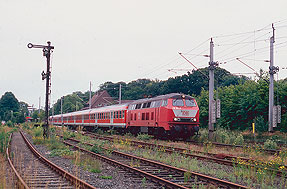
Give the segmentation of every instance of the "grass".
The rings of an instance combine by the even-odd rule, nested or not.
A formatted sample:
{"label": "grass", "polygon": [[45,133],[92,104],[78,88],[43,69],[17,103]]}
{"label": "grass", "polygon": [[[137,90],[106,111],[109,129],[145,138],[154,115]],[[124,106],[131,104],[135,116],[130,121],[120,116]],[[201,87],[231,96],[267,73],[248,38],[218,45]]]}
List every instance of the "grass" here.
{"label": "grass", "polygon": [[149,140],[153,138],[153,136],[152,135],[144,134],[138,134],[137,139],[147,141],[145,140]]}
{"label": "grass", "polygon": [[112,179],[112,176],[101,176],[98,178],[105,179]]}
{"label": "grass", "polygon": [[101,173],[101,165],[100,161],[89,156],[81,154],[80,152],[79,152],[74,153],[74,154],[72,162],[77,166],[79,166],[83,168],[83,169],[93,173]]}
{"label": "grass", "polygon": [[[177,153],[167,154],[164,148],[151,148],[135,147],[131,146],[129,139],[116,139],[111,143],[105,143],[105,148],[108,145],[112,145],[114,149],[120,150],[120,151],[132,153],[138,156],[158,161],[177,167],[183,168],[189,171],[193,171],[198,172],[216,177],[220,179],[226,179],[233,182],[244,183],[250,187],[276,187],[279,185],[285,186],[285,182],[284,179],[279,179],[273,174],[262,172],[263,168],[257,168],[253,170],[248,167],[241,165],[237,167],[227,168],[223,165],[213,163],[211,168],[204,162],[194,159],[184,157]],[[278,165],[280,164],[275,162],[282,162],[286,161],[287,153],[282,153],[277,157],[273,156],[274,160],[273,166]],[[205,147],[205,151],[213,151],[215,147],[210,143],[206,143]],[[189,172],[186,172],[184,176],[186,181],[190,179]],[[131,166],[137,167],[138,165],[136,161],[131,161]],[[280,166],[277,166],[277,169],[280,169]],[[99,145],[102,142],[98,141]],[[202,188],[196,185],[197,187]]]}

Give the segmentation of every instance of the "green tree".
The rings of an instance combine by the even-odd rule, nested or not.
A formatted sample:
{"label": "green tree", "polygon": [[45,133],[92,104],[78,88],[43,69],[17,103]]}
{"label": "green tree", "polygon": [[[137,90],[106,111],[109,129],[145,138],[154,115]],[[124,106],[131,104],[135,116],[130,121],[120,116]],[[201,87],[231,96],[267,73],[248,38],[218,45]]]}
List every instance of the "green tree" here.
{"label": "green tree", "polygon": [[19,103],[18,101],[12,92],[7,92],[1,97],[0,102],[0,116],[2,120],[8,121],[10,117],[10,120],[12,116],[11,111],[14,112],[18,112],[19,110]]}
{"label": "green tree", "polygon": [[[80,94],[79,92],[75,92],[75,93],[68,95],[64,96],[62,101],[63,103],[63,113],[73,112],[74,111],[78,111],[82,109],[87,102],[83,101],[78,95]],[[61,113],[61,99],[58,99],[56,103],[54,105],[54,114],[56,115]],[[50,114],[51,116],[52,112],[50,109]]]}

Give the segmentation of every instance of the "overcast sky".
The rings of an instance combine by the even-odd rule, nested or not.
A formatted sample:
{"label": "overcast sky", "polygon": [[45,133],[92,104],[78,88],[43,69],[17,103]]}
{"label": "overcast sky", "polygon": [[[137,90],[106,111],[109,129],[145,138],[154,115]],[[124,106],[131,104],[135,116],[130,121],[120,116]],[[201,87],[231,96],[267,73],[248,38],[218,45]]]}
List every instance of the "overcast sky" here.
{"label": "overcast sky", "polygon": [[269,63],[263,61],[269,58],[269,39],[272,35],[271,22],[275,27],[275,65],[280,67],[279,78],[287,78],[287,69],[280,69],[287,66],[286,62],[287,54],[287,0],[149,0],[86,0],[82,1],[70,0],[0,0],[0,97],[7,91],[13,92],[19,101],[24,101],[31,105],[38,106],[39,96],[44,106],[45,82],[41,80],[41,72],[45,70],[46,60],[40,49],[27,49],[27,43],[45,44],[49,39],[55,47],[52,57],[52,103],[62,96],[77,91],[87,91],[91,80],[93,91],[97,90],[99,85],[107,81],[117,82],[121,81],[128,82],[141,78],[158,79],[162,80],[186,73],[186,69],[194,69],[189,63],[179,56],[177,52],[182,52],[196,66],[202,68],[207,66],[209,59],[202,55],[209,54],[209,43],[212,36],[215,44],[214,51],[214,61],[219,61],[221,67],[226,69],[232,73],[249,73],[253,71],[234,59],[239,58],[257,71],[261,68],[268,71]]}

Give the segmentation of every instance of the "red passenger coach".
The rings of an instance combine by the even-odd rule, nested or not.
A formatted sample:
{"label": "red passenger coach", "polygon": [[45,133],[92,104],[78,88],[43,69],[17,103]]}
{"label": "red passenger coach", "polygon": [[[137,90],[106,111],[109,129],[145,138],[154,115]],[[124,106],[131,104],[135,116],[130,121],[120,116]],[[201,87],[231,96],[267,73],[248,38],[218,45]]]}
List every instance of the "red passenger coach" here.
{"label": "red passenger coach", "polygon": [[82,126],[90,130],[96,129],[100,127],[109,129],[120,128],[126,128],[126,118],[127,104],[124,104],[120,105],[115,105],[92,109],[68,113],[61,115],[61,114],[53,116],[50,116],[50,122],[55,125],[63,125],[67,126],[72,127]]}
{"label": "red passenger coach", "polygon": [[155,135],[162,135],[186,138],[192,135],[199,130],[199,109],[197,103],[193,97],[177,93],[173,93],[152,98],[143,99],[137,100],[127,104],[115,105],[74,112],[61,115],[51,116],[49,121],[53,124],[58,125],[64,125],[72,127],[82,126],[90,130],[100,128],[113,129],[117,129],[122,131],[131,132],[135,134],[140,132]]}

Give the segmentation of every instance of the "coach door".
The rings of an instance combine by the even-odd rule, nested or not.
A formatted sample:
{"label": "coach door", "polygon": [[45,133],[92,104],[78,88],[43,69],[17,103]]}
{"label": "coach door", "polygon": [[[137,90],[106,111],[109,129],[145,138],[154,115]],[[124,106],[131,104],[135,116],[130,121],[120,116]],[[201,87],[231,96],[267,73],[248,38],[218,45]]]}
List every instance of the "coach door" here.
{"label": "coach door", "polygon": [[113,124],[114,112],[111,111],[110,114],[110,123]]}

